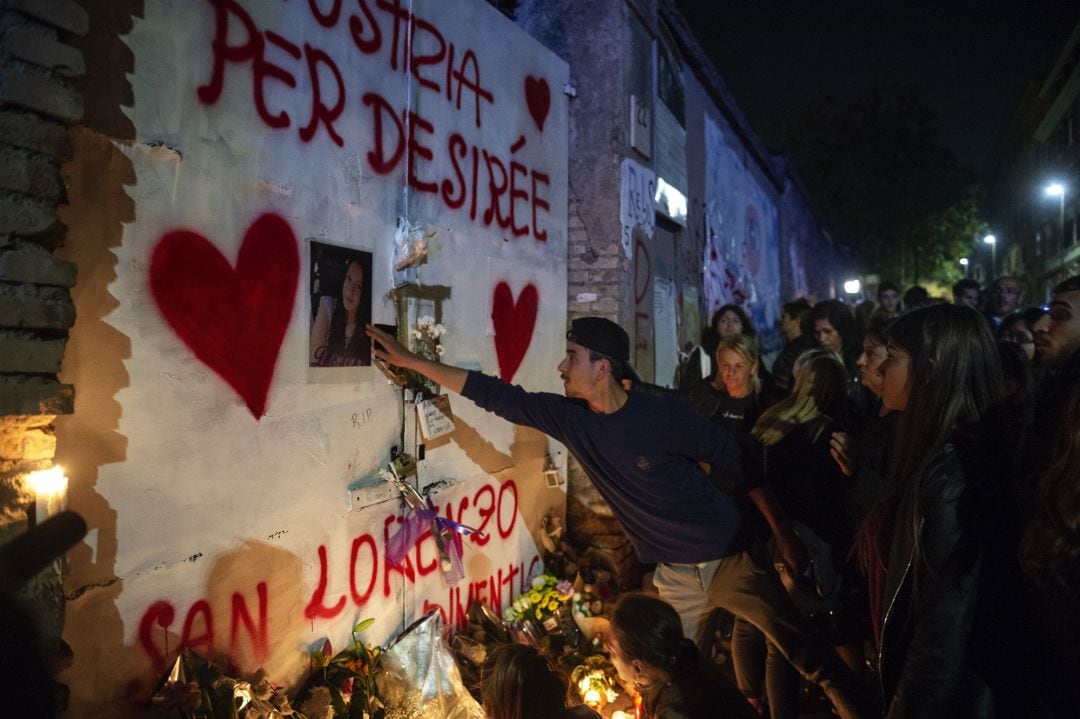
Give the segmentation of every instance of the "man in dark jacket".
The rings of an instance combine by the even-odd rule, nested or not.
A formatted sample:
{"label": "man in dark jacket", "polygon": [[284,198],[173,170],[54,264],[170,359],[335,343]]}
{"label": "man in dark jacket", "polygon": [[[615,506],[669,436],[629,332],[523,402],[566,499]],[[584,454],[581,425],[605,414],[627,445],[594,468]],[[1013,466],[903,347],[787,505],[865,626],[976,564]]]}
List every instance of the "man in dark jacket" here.
{"label": "man in dark jacket", "polygon": [[[743,520],[733,499],[717,488],[700,466],[705,462],[712,472],[740,478],[740,453],[734,437],[675,399],[626,390],[621,383],[629,369],[629,337],[616,323],[597,317],[576,318],[567,334],[567,354],[558,367],[566,396],[530,392],[488,376],[426,360],[403,348],[393,337],[369,325],[376,360],[417,372],[509,421],[539,429],[566,445],[609,505],[643,562],[657,562],[654,580],[662,597],[679,611],[687,635],[693,637],[707,612],[719,605],[756,625],[805,676],[819,684],[843,717],[861,716],[854,679],[830,647],[812,639],[776,575],[761,566],[762,559],[746,546],[738,530]],[[805,564],[805,551],[764,487],[743,487],[772,527],[784,561],[797,571]]]}
{"label": "man in dark jacket", "polygon": [[779,327],[787,342],[774,361],[771,369],[772,379],[766,403],[772,404],[787,396],[793,388],[793,369],[795,361],[803,352],[812,348],[813,343],[808,333],[804,333],[803,323],[806,316],[811,311],[811,305],[807,300],[801,298],[783,304],[779,321]]}
{"label": "man in dark jacket", "polygon": [[1036,360],[1042,365],[1051,369],[1064,369],[1080,352],[1080,274],[1066,280],[1054,288],[1048,312],[1037,321],[1034,327]]}
{"label": "man in dark jacket", "polygon": [[1053,289],[1048,311],[1034,324],[1035,362],[1050,371],[1038,389],[1034,421],[1030,426],[1022,446],[1022,464],[1030,478],[1041,476],[1050,453],[1048,442],[1059,424],[1076,420],[1061,416],[1061,409],[1070,388],[1080,381],[1080,274],[1062,282]]}
{"label": "man in dark jacket", "polygon": [[1023,298],[1023,289],[1020,282],[1016,277],[1008,276],[997,277],[993,283],[988,294],[986,311],[984,315],[991,326],[991,330],[995,332],[1005,317],[1019,309]]}

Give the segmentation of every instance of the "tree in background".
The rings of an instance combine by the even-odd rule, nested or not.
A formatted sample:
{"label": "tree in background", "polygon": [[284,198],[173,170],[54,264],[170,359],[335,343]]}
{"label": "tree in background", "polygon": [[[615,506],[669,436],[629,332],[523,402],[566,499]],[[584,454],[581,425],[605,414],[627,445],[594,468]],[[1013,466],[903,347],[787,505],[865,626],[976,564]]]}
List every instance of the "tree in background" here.
{"label": "tree in background", "polygon": [[959,164],[954,154],[939,143],[934,117],[912,86],[873,90],[842,105],[827,95],[812,100],[789,124],[784,133],[784,147],[808,189],[818,212],[834,237],[851,248],[856,267],[864,274],[876,274],[905,285],[935,281],[950,282],[960,276],[956,260],[968,254],[973,241],[983,229],[973,197],[973,174]]}

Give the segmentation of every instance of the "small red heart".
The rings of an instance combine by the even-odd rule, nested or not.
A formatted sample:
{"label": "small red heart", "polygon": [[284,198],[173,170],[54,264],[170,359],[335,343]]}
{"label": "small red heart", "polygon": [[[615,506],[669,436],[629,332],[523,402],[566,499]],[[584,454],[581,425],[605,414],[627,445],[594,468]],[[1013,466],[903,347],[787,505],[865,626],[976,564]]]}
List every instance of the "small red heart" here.
{"label": "small red heart", "polygon": [[166,321],[197,358],[218,374],[237,392],[257,420],[263,415],[281,344],[290,320],[299,280],[299,252],[295,236],[289,224],[279,215],[267,213],[257,218],[246,231],[234,269],[218,249],[202,235],[190,230],[176,230],[166,233],[153,250],[149,274],[150,291]]}
{"label": "small red heart", "polygon": [[528,110],[541,133],[551,106],[551,91],[546,79],[526,76],[524,88]]}
{"label": "small red heart", "polygon": [[533,284],[526,284],[515,303],[510,286],[505,282],[501,282],[495,287],[492,310],[492,317],[495,334],[494,339],[500,376],[505,382],[510,382],[519,368],[530,345],[535,325],[539,300],[538,291]]}

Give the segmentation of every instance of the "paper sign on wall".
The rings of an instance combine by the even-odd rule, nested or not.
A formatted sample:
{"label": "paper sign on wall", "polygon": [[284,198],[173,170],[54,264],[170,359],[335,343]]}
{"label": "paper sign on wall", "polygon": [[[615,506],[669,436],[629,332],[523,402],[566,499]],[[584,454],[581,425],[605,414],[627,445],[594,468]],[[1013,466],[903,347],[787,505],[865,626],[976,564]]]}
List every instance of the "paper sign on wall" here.
{"label": "paper sign on wall", "polygon": [[655,173],[650,169],[628,158],[624,158],[621,167],[621,184],[620,207],[621,239],[626,258],[630,258],[632,253],[632,235],[635,227],[640,226],[648,237],[652,237],[655,230],[655,210],[654,199],[656,183]]}
{"label": "paper sign on wall", "polygon": [[421,432],[425,440],[429,441],[446,435],[454,431],[455,426],[450,405],[450,397],[444,394],[436,396],[433,400],[426,400],[417,405],[417,410]]}

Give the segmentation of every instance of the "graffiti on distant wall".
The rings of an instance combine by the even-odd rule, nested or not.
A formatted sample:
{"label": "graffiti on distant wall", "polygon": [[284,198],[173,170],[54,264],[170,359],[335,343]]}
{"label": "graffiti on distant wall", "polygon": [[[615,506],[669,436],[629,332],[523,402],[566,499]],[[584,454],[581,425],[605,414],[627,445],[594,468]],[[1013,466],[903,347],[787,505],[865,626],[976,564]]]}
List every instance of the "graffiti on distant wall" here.
{"label": "graffiti on distant wall", "polygon": [[705,120],[706,171],[704,285],[707,309],[710,315],[723,304],[732,303],[745,307],[757,327],[763,354],[778,348],[779,338],[775,326],[781,304],[780,291],[778,220],[775,205],[740,159],[735,148],[728,144],[720,128],[710,118]]}

